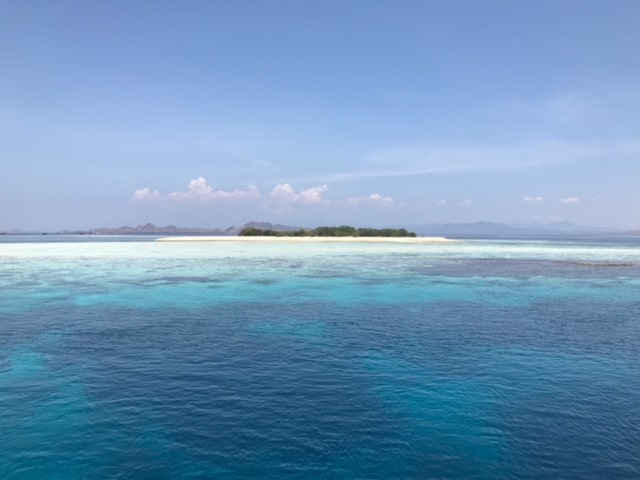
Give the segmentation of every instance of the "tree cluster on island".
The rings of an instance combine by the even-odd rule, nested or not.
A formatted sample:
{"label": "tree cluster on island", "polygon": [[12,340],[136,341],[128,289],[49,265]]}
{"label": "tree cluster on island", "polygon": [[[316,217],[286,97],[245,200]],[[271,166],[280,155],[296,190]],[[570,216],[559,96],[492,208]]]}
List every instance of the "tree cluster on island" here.
{"label": "tree cluster on island", "polygon": [[338,226],[336,227],[322,226],[310,230],[300,229],[289,231],[279,231],[268,229],[261,229],[253,227],[248,227],[241,230],[238,235],[241,236],[266,236],[289,237],[416,237],[416,233],[407,230],[403,228],[398,229],[390,228],[374,229],[376,228],[357,228],[350,226]]}

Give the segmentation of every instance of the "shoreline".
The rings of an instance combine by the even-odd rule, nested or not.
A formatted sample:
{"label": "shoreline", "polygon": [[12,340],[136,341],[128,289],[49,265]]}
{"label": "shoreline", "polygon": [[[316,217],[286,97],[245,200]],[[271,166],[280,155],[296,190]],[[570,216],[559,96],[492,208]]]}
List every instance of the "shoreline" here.
{"label": "shoreline", "polygon": [[174,237],[162,237],[155,240],[157,242],[177,243],[190,242],[232,242],[255,243],[283,243],[287,242],[300,243],[411,243],[415,244],[428,243],[454,243],[460,241],[441,237],[323,237],[319,236],[313,237],[275,236],[176,236]]}

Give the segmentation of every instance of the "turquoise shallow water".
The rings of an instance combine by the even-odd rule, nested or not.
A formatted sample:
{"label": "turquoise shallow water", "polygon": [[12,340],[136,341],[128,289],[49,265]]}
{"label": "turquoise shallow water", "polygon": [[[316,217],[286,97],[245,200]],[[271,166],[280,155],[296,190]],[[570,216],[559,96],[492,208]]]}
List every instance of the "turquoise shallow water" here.
{"label": "turquoise shallow water", "polygon": [[604,240],[591,242],[468,241],[457,244],[167,244],[150,241],[0,243],[0,478],[508,478],[640,478],[640,246],[637,241]]}

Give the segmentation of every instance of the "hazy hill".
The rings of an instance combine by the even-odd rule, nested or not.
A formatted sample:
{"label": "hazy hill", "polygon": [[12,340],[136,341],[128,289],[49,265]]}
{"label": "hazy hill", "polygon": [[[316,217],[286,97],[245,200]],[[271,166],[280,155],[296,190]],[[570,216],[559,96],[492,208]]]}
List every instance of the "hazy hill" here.
{"label": "hazy hill", "polygon": [[462,235],[469,236],[473,235],[484,236],[493,236],[497,237],[508,236],[545,235],[574,234],[590,234],[607,232],[606,230],[597,228],[581,226],[565,222],[559,222],[547,224],[541,224],[537,223],[518,225],[511,225],[489,222],[476,222],[472,223],[461,223],[429,224],[411,227],[418,233],[424,235],[442,235],[447,236]]}
{"label": "hazy hill", "polygon": [[266,222],[249,222],[241,226],[233,226],[225,229],[198,227],[193,228],[187,227],[178,227],[173,225],[163,226],[157,226],[151,223],[135,226],[103,227],[86,230],[65,230],[57,233],[64,234],[89,234],[112,235],[139,235],[143,234],[154,235],[236,235],[245,228],[250,227],[280,231],[290,231],[300,229],[296,227],[278,224],[273,224]]}
{"label": "hazy hill", "polygon": [[153,235],[164,234],[210,234],[215,235],[228,234],[227,232],[218,228],[192,228],[178,227],[173,225],[163,226],[157,226],[148,222],[146,225],[111,227],[102,227],[86,230],[71,231],[67,230],[58,232],[62,234],[92,234],[115,235],[140,234],[149,234]]}

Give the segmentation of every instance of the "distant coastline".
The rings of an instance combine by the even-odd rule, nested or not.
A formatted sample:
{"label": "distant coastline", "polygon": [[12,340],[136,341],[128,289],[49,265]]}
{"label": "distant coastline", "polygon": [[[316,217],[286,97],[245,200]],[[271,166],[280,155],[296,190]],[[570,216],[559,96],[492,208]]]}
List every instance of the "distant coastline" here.
{"label": "distant coastline", "polygon": [[[547,238],[571,236],[584,236],[588,237],[606,235],[640,237],[640,230],[610,230],[602,228],[581,226],[567,223],[519,225],[510,225],[487,222],[474,222],[476,223],[446,224],[426,224],[406,225],[418,236],[457,238],[531,238],[543,237]],[[65,230],[27,230],[15,228],[0,228],[0,234],[9,236],[24,235],[121,236],[125,235],[140,236],[238,236],[243,230],[252,229],[259,231],[260,235],[290,235],[294,236],[313,235],[311,228],[263,222],[252,221],[238,226],[234,225],[226,228],[192,227],[183,227],[172,225],[156,225],[149,223],[135,226],[103,227],[87,229]],[[353,236],[380,235],[371,231],[399,231],[404,229],[396,228],[364,228],[346,227],[350,229],[368,231],[356,233],[352,230],[335,233],[340,235]],[[344,227],[326,227],[337,229]]]}

